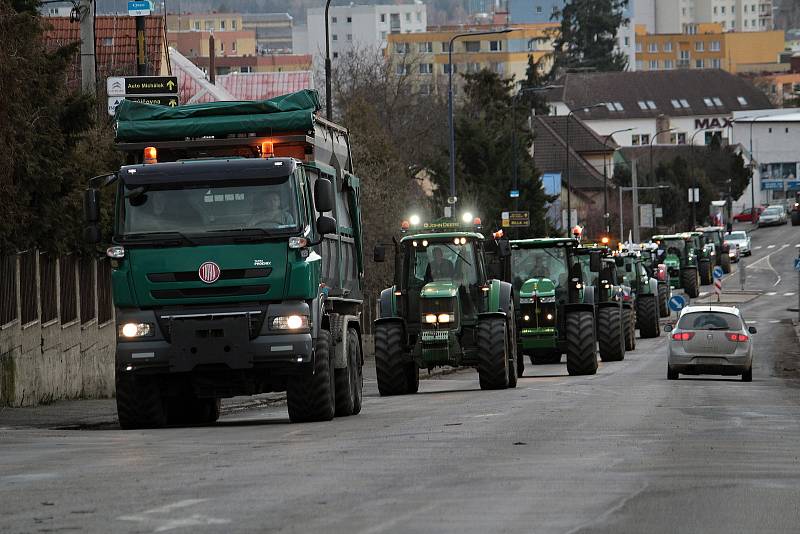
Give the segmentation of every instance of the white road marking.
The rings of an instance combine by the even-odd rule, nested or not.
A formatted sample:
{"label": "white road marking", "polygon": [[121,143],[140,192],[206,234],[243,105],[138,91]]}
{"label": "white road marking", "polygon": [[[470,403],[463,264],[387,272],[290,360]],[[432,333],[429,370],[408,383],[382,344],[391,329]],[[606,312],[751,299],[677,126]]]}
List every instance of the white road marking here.
{"label": "white road marking", "polygon": [[699,295],[699,297],[704,297],[709,295],[711,293],[709,292],[701,292]]}
{"label": "white road marking", "polygon": [[781,322],[780,320],[770,320],[769,323],[772,324],[777,324]]}
{"label": "white road marking", "polygon": [[776,245],[772,244],[773,245],[768,245],[767,247],[768,249],[772,249],[775,248]]}
{"label": "white road marking", "polygon": [[[747,265],[748,268],[753,268],[757,265],[763,261],[766,261],[768,268],[773,271],[777,278],[777,281],[773,285],[773,287],[778,285],[782,279],[780,275],[772,266],[770,262],[770,256],[780,251],[775,251]],[[774,248],[774,245],[769,246]]]}
{"label": "white road marking", "polygon": [[788,244],[783,244],[782,243],[781,248],[785,248],[791,246]]}
{"label": "white road marking", "polygon": [[784,296],[790,297],[788,296],[793,296],[797,293],[793,292],[787,292],[783,294],[785,295]]}
{"label": "white road marking", "polygon": [[184,529],[188,527],[195,527],[215,525],[222,525],[232,523],[229,519],[216,518],[198,514],[193,514],[182,517],[168,517],[162,518],[154,517],[155,515],[166,514],[188,507],[195,506],[208,500],[209,499],[187,499],[144,511],[137,514],[120,516],[116,520],[134,522],[143,524],[146,528],[151,529],[155,532],[164,532],[177,529]]}
{"label": "white road marking", "polygon": [[[757,246],[753,247],[753,250],[759,250],[763,248],[763,246]],[[800,245],[797,246],[800,247]]]}
{"label": "white road marking", "polygon": [[800,244],[797,244],[796,243],[795,248],[800,248]]}
{"label": "white road marking", "polygon": [[777,292],[768,292],[764,295],[769,296],[773,296],[777,295]]}

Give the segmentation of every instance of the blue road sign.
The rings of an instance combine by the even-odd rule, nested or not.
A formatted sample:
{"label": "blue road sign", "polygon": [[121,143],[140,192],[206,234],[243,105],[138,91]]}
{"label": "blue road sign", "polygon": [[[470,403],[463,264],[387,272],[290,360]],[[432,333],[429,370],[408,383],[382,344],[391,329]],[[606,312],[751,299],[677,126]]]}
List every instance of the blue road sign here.
{"label": "blue road sign", "polygon": [[799,258],[795,258],[794,263],[794,267],[796,271],[800,272],[800,256]]}
{"label": "blue road sign", "polygon": [[684,296],[680,295],[674,295],[669,301],[669,308],[673,311],[678,312],[687,306],[687,300]]}
{"label": "blue road sign", "polygon": [[152,8],[151,4],[149,0],[138,0],[136,1],[128,1],[128,12],[129,16],[145,16],[150,15]]}
{"label": "blue road sign", "polygon": [[511,190],[510,193],[510,198],[519,198],[520,194],[519,190]]}
{"label": "blue road sign", "polygon": [[719,266],[718,266],[713,269],[713,277],[716,279],[721,279],[724,275],[724,270]]}

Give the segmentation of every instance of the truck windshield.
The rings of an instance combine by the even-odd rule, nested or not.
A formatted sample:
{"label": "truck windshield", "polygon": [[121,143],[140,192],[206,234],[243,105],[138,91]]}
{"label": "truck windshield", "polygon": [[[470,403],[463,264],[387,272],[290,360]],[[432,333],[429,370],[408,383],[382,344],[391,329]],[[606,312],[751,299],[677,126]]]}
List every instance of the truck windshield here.
{"label": "truck windshield", "polygon": [[281,233],[297,232],[298,226],[298,201],[293,179],[277,179],[241,182],[216,182],[208,184],[160,184],[124,191],[125,198],[120,227],[124,235],[180,232],[184,234],[199,234],[215,232],[254,230]]}
{"label": "truck windshield", "polygon": [[469,241],[463,244],[455,244],[451,242],[431,242],[426,246],[422,246],[422,240],[417,240],[417,247],[413,246],[413,241],[408,243],[408,277],[407,282],[409,288],[420,288],[429,282],[452,281],[466,287],[477,284],[478,280],[477,265],[473,243]]}
{"label": "truck windshield", "polygon": [[526,280],[534,278],[549,278],[557,287],[562,286],[566,287],[568,277],[566,252],[564,248],[533,249],[515,249],[512,253],[512,270],[513,286],[518,290]]}

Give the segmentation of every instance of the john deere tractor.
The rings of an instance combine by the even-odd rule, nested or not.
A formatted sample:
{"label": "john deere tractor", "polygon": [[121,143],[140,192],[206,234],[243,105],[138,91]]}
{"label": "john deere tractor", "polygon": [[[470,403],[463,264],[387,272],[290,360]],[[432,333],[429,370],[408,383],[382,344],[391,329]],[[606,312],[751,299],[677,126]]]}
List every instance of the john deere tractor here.
{"label": "john deere tractor", "polygon": [[[597,338],[599,346],[599,354],[602,361],[623,361],[626,350],[635,350],[635,311],[630,300],[624,301],[625,293],[618,280],[615,263],[609,248],[605,246],[583,245],[575,250],[577,258],[581,265],[587,291],[587,301],[591,300],[595,306]],[[593,255],[599,255],[602,260],[600,272],[592,272],[591,263]]]}
{"label": "john deere tractor", "polygon": [[622,284],[630,293],[630,297],[626,295],[625,300],[630,299],[635,307],[636,326],[639,330],[642,338],[654,338],[660,336],[659,313],[659,285],[657,279],[649,275],[643,263],[641,256],[634,252],[622,254],[616,257],[617,272]]}
{"label": "john deere tractor", "polygon": [[[469,217],[470,227],[447,219],[425,224],[412,217],[416,225],[404,222],[405,236],[395,243],[394,286],[381,291],[379,316],[374,325],[375,358],[379,393],[384,396],[416,393],[419,385],[418,370],[446,366],[468,366],[477,368],[482,389],[499,389],[517,386],[516,362],[517,358],[514,302],[511,283],[487,277],[484,236],[479,231],[479,220]],[[386,251],[384,245],[377,245],[374,254],[375,261],[385,261]]]}
{"label": "john deere tractor", "polygon": [[692,298],[699,296],[700,280],[698,265],[698,253],[693,236],[685,234],[661,235],[653,236],[653,240],[658,246],[656,253],[657,263],[663,263],[667,269],[670,284],[671,288],[683,288],[687,295]]}
{"label": "john deere tractor", "polygon": [[657,255],[658,246],[654,243],[647,243],[640,246],[640,257],[642,265],[645,269],[650,278],[657,280],[657,288],[659,315],[662,319],[670,316],[670,311],[668,305],[671,295],[671,289],[669,280],[668,271],[665,264],[659,262]]}
{"label": "john deere tractor", "polygon": [[[576,254],[578,240],[566,238],[516,240],[510,242],[511,256],[504,261],[504,278],[512,283],[519,305],[516,315],[520,351],[530,355],[531,361],[559,363],[562,355],[566,353],[566,365],[570,375],[595,375],[598,366],[596,353],[595,308],[592,289],[587,290],[581,266]],[[600,272],[602,260],[599,253],[591,253],[592,272]],[[519,375],[523,372],[524,366],[521,356],[517,361]]]}
{"label": "john deere tractor", "polygon": [[[725,243],[725,228],[721,226],[712,226],[710,227],[700,227],[695,230],[702,233],[706,244],[710,245],[711,267],[718,266],[722,267],[724,273],[731,273],[730,245]],[[709,284],[714,280],[709,280]]]}

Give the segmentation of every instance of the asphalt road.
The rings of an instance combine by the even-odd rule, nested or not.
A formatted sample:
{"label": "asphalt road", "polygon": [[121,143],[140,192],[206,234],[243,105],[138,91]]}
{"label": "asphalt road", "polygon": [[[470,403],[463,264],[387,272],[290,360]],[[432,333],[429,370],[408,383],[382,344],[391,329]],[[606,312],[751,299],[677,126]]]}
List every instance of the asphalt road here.
{"label": "asphalt road", "polygon": [[797,278],[791,263],[800,242],[800,230],[786,226],[753,233],[754,255],[748,261],[748,288],[766,292],[741,307],[757,328],[753,383],[720,377],[683,378],[675,383],[666,381],[665,339],[637,340],[637,350],[618,363],[603,364],[595,377],[568,378],[564,365],[530,366],[516,390],[480,392],[475,371],[467,370],[422,382],[420,394],[396,398],[377,397],[373,368],[368,370],[363,414],[326,423],[289,425],[284,407],[273,406],[237,413],[210,427],[125,432],[100,425],[101,430],[58,430],[10,425],[0,412],[0,532],[29,532],[67,530],[95,532],[314,532],[358,534],[384,533],[595,532],[797,532],[800,527],[800,352],[791,320],[797,301]]}

